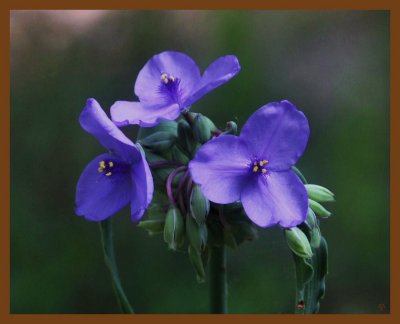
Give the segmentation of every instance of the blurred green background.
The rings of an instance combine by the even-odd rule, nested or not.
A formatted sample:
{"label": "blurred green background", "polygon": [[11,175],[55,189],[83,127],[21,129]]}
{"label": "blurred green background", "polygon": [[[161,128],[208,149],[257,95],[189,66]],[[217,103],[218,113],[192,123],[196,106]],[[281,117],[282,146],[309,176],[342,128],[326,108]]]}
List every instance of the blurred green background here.
{"label": "blurred green background", "polygon": [[[311,136],[308,147],[298,165],[310,182],[326,186],[336,193],[337,202],[328,206],[335,215],[321,222],[322,231],[329,244],[330,259],[326,297],[321,306],[320,313],[389,313],[389,12],[382,11],[11,11],[11,313],[112,313],[119,312],[101,250],[98,224],[89,222],[74,215],[75,186],[81,172],[89,161],[104,150],[97,141],[80,128],[78,117],[88,97],[95,97],[106,111],[115,100],[134,100],[133,85],[138,72],[151,56],[165,50],[184,51],[197,62],[202,70],[221,55],[236,54],[243,68],[238,76],[194,105],[191,109],[204,113],[222,127],[229,120],[236,120],[240,127],[257,108],[270,101],[289,99],[307,115],[311,128]],[[207,284],[198,284],[186,254],[169,252],[161,236],[152,238],[130,221],[128,208],[114,217],[117,255],[122,279],[135,310],[140,313],[204,313],[208,311]],[[259,239],[229,252],[229,304],[231,313],[292,313],[294,304],[295,282],[292,258],[278,227],[259,231]],[[127,134],[134,134],[134,128],[127,128]]]}

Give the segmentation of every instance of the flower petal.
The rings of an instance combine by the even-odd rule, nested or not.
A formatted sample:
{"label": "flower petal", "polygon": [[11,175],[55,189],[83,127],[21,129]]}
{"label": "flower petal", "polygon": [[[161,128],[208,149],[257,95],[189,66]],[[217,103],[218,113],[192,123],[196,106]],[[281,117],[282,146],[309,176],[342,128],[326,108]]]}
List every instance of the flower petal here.
{"label": "flower petal", "polygon": [[154,188],[152,175],[144,154],[142,150],[140,151],[142,158],[141,160],[133,165],[131,171],[131,175],[133,186],[131,201],[131,217],[132,221],[137,221],[142,218],[144,213],[150,204],[152,200]]}
{"label": "flower petal", "polygon": [[[124,161],[116,159],[115,155],[107,154],[102,154],[94,159],[86,166],[79,179],[76,191],[76,207],[75,211],[78,216],[83,216],[87,219],[93,221],[101,221],[111,216],[128,204],[131,199],[132,191],[132,183],[129,171],[129,166]],[[126,168],[127,172],[118,172],[108,177],[98,171],[99,165],[99,161],[110,160],[123,164]]]}
{"label": "flower petal", "polygon": [[221,57],[216,60],[208,66],[203,75],[200,82],[189,97],[186,100],[184,104],[185,107],[189,106],[196,101],[209,92],[223,84],[227,82],[232,78],[238,74],[240,70],[239,62],[236,56],[232,55],[226,55],[228,56]]}
{"label": "flower petal", "polygon": [[112,120],[116,125],[120,127],[128,125],[133,125],[137,124],[143,127],[152,127],[158,124],[164,120],[174,120],[179,117],[180,112],[178,104],[174,104],[167,106],[156,108],[158,107],[144,107],[140,102],[118,101],[111,106],[111,114]]}
{"label": "flower petal", "polygon": [[273,172],[265,177],[261,175],[254,175],[253,181],[249,182],[249,185],[242,191],[241,199],[244,209],[249,218],[257,225],[261,227],[268,227],[277,224],[285,228],[289,228],[297,225],[303,222],[306,218],[308,207],[308,197],[305,187],[292,170],[282,172]]}
{"label": "flower petal", "polygon": [[189,167],[193,181],[200,185],[203,193],[208,199],[214,202],[223,204],[233,202],[239,200],[241,191],[243,186],[246,182],[249,174],[249,167],[250,163],[248,150],[246,145],[239,137],[231,135],[225,135],[216,138],[208,142],[201,147],[192,161],[190,162]]}
{"label": "flower petal", "polygon": [[304,114],[300,111],[291,103],[285,100],[285,101],[269,103],[258,110],[251,116],[243,127],[240,136],[248,145],[250,149],[257,159],[262,160],[268,160],[267,168],[271,171],[283,171],[287,170],[294,165],[303,153],[307,144],[309,136],[309,127],[308,122]]}
{"label": "flower petal", "polygon": [[140,154],[137,148],[108,117],[95,99],[88,99],[85,107],[80,116],[79,120],[82,128],[91,134],[106,148],[128,162],[136,161],[140,159]]}
{"label": "flower petal", "polygon": [[141,103],[146,106],[160,106],[160,101],[166,104],[171,104],[171,102],[165,102],[165,99],[160,92],[161,76],[164,73],[171,75],[175,78],[179,79],[179,91],[181,98],[187,96],[200,81],[200,72],[198,67],[194,61],[187,55],[179,52],[170,51],[166,51],[153,56],[145,65],[139,73],[135,85],[135,93],[139,98]]}

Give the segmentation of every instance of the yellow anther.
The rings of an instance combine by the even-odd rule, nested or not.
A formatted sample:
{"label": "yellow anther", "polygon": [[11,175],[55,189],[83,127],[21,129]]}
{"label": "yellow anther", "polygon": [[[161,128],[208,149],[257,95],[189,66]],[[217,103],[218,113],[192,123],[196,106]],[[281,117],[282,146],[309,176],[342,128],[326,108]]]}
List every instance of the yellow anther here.
{"label": "yellow anther", "polygon": [[161,76],[161,79],[166,79],[168,77],[167,74],[163,73]]}
{"label": "yellow anther", "polygon": [[106,166],[105,165],[105,161],[103,160],[104,161],[100,161],[99,164],[101,168],[105,168]]}
{"label": "yellow anther", "polygon": [[264,167],[262,170],[262,173],[266,173],[267,171]]}
{"label": "yellow anther", "polygon": [[169,78],[173,83],[175,80],[176,79],[172,76],[169,76]]}
{"label": "yellow anther", "polygon": [[260,166],[262,166],[268,163],[268,161],[267,160],[263,160],[261,161],[260,162]]}
{"label": "yellow anther", "polygon": [[257,165],[255,167],[254,165],[253,172],[258,172],[259,169]]}
{"label": "yellow anther", "polygon": [[107,177],[108,175],[108,177],[112,175],[112,172],[109,172],[105,174]]}
{"label": "yellow anther", "polygon": [[113,167],[114,165],[115,164],[111,161],[109,161],[108,165],[109,163],[109,167]]}
{"label": "yellow anther", "polygon": [[99,166],[98,171],[99,173],[103,172],[104,169],[100,167]]}
{"label": "yellow anther", "polygon": [[163,80],[165,84],[169,84],[167,83],[169,82],[167,78],[164,78]]}

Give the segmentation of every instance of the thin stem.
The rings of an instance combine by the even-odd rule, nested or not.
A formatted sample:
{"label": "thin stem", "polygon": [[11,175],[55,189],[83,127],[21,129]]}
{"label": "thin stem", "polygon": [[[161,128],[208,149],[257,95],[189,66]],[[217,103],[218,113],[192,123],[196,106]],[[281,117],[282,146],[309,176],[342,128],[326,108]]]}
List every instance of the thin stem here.
{"label": "thin stem", "polygon": [[183,166],[179,167],[170,173],[167,179],[166,184],[166,188],[168,199],[171,205],[175,205],[175,201],[172,188],[172,182],[175,177],[178,173],[183,171],[187,169],[187,167],[186,166]]}
{"label": "thin stem", "polygon": [[221,247],[214,246],[211,248],[210,267],[209,271],[210,305],[210,313],[215,314],[226,314],[228,310],[227,307],[227,277],[226,260],[226,256],[225,245],[219,246]]}
{"label": "thin stem", "polygon": [[125,294],[119,277],[118,270],[116,263],[114,248],[113,243],[113,235],[111,219],[106,219],[100,223],[100,230],[101,234],[102,246],[104,254],[105,262],[110,272],[113,286],[119,305],[121,309],[122,313],[129,314],[133,314],[134,312]]}

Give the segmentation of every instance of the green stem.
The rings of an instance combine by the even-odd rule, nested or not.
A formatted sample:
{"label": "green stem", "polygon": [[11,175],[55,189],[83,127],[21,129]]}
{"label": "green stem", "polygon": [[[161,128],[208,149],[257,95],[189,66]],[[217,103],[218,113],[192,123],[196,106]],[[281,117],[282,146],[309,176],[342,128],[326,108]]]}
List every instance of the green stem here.
{"label": "green stem", "polygon": [[122,313],[129,314],[133,314],[134,312],[125,294],[119,277],[118,270],[116,263],[113,241],[113,237],[112,224],[110,218],[100,222],[101,239],[102,241],[102,246],[104,254],[105,262],[110,272],[113,286],[119,305],[121,309]]}
{"label": "green stem", "polygon": [[209,274],[210,296],[210,313],[215,314],[227,314],[227,278],[226,255],[225,246],[223,245],[220,247],[213,246],[211,249],[211,253]]}

